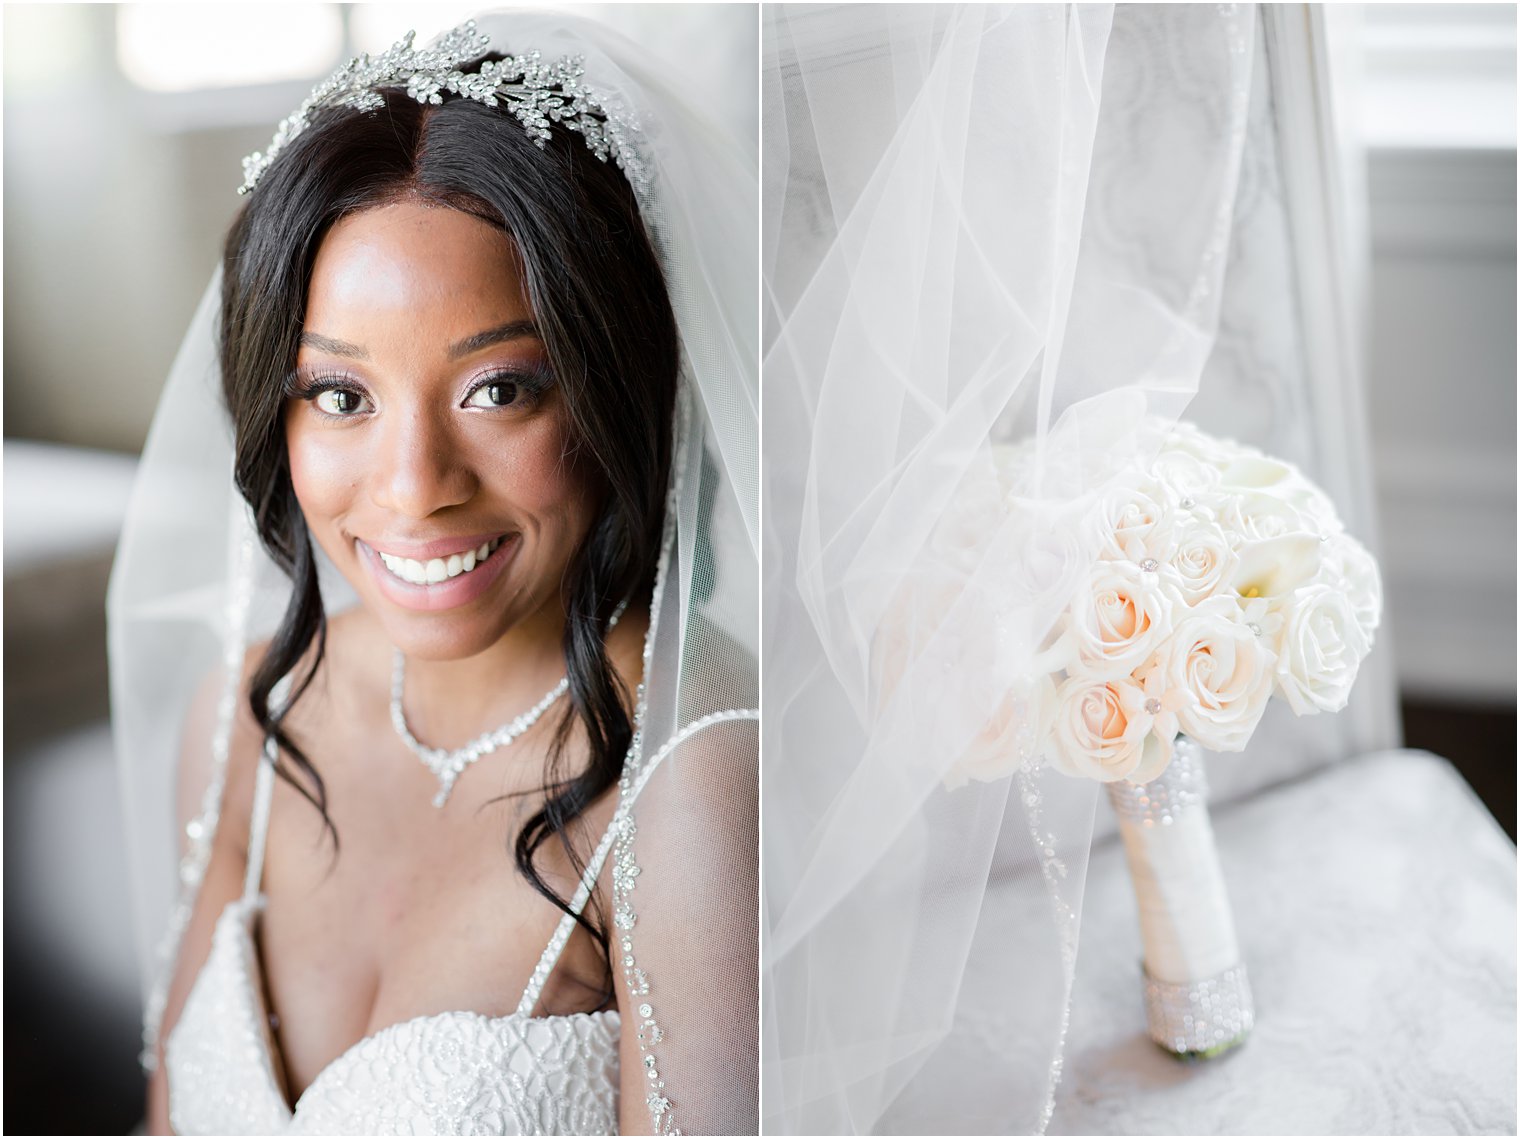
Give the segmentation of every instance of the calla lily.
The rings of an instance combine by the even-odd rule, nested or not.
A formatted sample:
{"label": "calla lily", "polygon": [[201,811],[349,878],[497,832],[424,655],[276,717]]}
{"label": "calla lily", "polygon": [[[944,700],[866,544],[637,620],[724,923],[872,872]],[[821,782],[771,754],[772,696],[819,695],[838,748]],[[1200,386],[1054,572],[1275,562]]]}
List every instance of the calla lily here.
{"label": "calla lily", "polygon": [[1221,471],[1220,485],[1229,488],[1272,489],[1290,480],[1296,473],[1293,468],[1282,462],[1262,455],[1243,454],[1232,461]]}
{"label": "calla lily", "polygon": [[1319,570],[1321,556],[1321,542],[1316,534],[1296,533],[1243,545],[1237,552],[1238,560],[1228,583],[1243,599],[1263,597],[1274,599],[1288,596],[1295,590],[1313,581]]}

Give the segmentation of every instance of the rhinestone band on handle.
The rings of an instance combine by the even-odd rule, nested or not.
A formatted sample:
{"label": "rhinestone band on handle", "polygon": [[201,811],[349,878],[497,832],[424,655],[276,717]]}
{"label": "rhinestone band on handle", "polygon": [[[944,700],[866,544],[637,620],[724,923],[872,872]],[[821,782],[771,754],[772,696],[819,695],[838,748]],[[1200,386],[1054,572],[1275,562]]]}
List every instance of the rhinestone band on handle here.
{"label": "rhinestone band on handle", "polygon": [[1239,964],[1213,977],[1187,984],[1170,984],[1145,975],[1144,990],[1148,1027],[1151,1038],[1168,1051],[1180,1056],[1212,1057],[1243,1041],[1254,1025],[1254,1006],[1245,964]]}
{"label": "rhinestone band on handle", "polygon": [[1185,736],[1178,736],[1174,742],[1173,758],[1161,775],[1147,784],[1135,784],[1123,781],[1108,784],[1110,801],[1120,818],[1146,827],[1170,826],[1181,811],[1196,805],[1207,805],[1207,781],[1200,748],[1195,741]]}
{"label": "rhinestone band on handle", "polygon": [[1240,957],[1231,910],[1209,818],[1202,749],[1191,738],[1177,737],[1171,762],[1158,778],[1142,786],[1119,781],[1106,786],[1118,818],[1141,920],[1144,960],[1142,968],[1148,1033],[1159,1046],[1183,1058],[1213,1057],[1242,1042],[1254,1024],[1254,1006],[1246,969]]}

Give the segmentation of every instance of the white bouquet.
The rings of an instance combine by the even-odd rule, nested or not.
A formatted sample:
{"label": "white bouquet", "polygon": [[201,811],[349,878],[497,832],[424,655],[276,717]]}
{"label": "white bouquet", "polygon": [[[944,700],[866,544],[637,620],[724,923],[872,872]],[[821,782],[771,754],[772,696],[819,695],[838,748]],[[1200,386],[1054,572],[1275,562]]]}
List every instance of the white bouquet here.
{"label": "white bouquet", "polygon": [[[1343,527],[1329,498],[1293,465],[1232,441],[1218,440],[1181,421],[1164,430],[1163,446],[1148,463],[1135,462],[1115,479],[1082,524],[1096,528],[1098,554],[1058,621],[1047,656],[1054,664],[1039,721],[1045,757],[1069,775],[1146,784],[1165,771],[1180,733],[1212,752],[1244,750],[1272,695],[1282,696],[1298,716],[1343,708],[1381,616],[1381,587],[1375,559]],[[999,449],[995,459],[1005,482],[1016,481],[1033,456],[1022,445]],[[1012,769],[983,762],[947,780],[1000,778]]]}
{"label": "white bouquet", "polygon": [[[1346,532],[1327,496],[1293,466],[1247,446],[1210,437],[1189,424],[1146,420],[1140,433],[1160,445],[1100,482],[1107,489],[1091,504],[1084,502],[1071,546],[1097,557],[1079,562],[1076,588],[1044,641],[1034,676],[1017,687],[1022,747],[1001,746],[1008,733],[988,731],[946,774],[947,786],[1000,778],[1040,756],[1066,774],[1105,782],[1119,819],[1140,916],[1148,1029],[1158,1044],[1179,1055],[1212,1056],[1244,1040],[1254,1021],[1254,1007],[1210,823],[1200,751],[1239,752],[1246,747],[1274,693],[1300,715],[1343,708],[1380,619],[1381,590],[1377,565],[1367,550]],[[1001,492],[1034,484],[1034,452],[1022,445],[998,449],[993,460]],[[988,520],[986,494],[961,496],[960,527],[973,533]],[[954,533],[944,531],[937,542],[941,554],[954,552]],[[1077,484],[1093,484],[1092,472],[1061,471]]]}

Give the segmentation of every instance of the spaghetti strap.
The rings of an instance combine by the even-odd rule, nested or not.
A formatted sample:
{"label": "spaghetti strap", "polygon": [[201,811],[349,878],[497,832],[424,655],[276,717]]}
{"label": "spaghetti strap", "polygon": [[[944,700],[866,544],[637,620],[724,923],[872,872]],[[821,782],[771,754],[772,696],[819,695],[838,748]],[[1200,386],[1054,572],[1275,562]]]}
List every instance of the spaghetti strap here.
{"label": "spaghetti strap", "polygon": [[276,749],[273,739],[266,746],[258,763],[249,836],[247,864],[243,896],[245,903],[254,900],[260,892],[276,760]]}
{"label": "spaghetti strap", "polygon": [[563,915],[526,986],[516,1011],[518,1015],[529,1016],[536,1005],[545,983],[559,959],[580,914],[588,902],[622,820],[624,812],[620,809],[615,812],[607,830],[587,866],[577,890],[570,903],[570,912]]}
{"label": "spaghetti strap", "polygon": [[588,864],[570,904],[570,912],[563,915],[528,982],[516,1011],[520,1015],[530,1015],[576,924],[576,919],[587,903],[616,837],[653,772],[681,742],[710,724],[733,718],[755,718],[758,714],[748,710],[716,714],[694,724],[660,749],[645,767],[638,769],[638,756],[629,756],[630,769],[639,771],[624,790],[607,830]]}
{"label": "spaghetti strap", "polygon": [[[248,846],[248,854],[243,897],[245,902],[252,902],[260,893],[275,769],[278,759],[278,746],[273,737],[266,739],[257,768]],[[271,691],[268,702],[271,709],[283,706],[290,689],[292,678],[288,675],[280,679]]]}

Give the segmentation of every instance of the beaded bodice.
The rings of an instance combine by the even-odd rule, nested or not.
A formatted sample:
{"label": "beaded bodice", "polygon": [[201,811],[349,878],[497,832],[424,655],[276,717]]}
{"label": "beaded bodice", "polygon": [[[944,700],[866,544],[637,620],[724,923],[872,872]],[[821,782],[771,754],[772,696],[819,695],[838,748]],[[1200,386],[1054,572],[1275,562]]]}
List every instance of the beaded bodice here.
{"label": "beaded bodice", "polygon": [[[387,1027],[361,1040],[329,1063],[291,1107],[282,1089],[261,984],[256,925],[266,900],[258,891],[272,779],[268,763],[260,765],[245,895],[228,904],[215,927],[210,952],[165,1048],[172,1124],[178,1134],[474,1134],[478,1135],[609,1134],[618,1131],[619,1015],[616,1011],[533,1018],[531,1011],[574,925],[567,914],[546,948],[514,1014],[494,1018],[463,1010],[421,1017]],[[590,862],[571,908],[580,911],[612,844],[615,822]]]}

